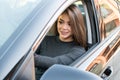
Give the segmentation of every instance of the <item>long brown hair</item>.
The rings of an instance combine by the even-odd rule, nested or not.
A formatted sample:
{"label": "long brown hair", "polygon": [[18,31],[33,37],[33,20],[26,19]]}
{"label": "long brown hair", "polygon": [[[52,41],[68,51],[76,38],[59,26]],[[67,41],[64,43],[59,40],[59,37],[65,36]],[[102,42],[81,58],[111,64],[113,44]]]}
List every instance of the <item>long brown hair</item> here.
{"label": "long brown hair", "polygon": [[86,48],[86,29],[85,29],[83,17],[80,11],[77,6],[73,5],[69,6],[62,14],[67,14],[68,15],[70,20],[70,24],[72,27],[71,28],[73,33],[73,37],[74,41],[78,42],[77,43],[85,48]]}

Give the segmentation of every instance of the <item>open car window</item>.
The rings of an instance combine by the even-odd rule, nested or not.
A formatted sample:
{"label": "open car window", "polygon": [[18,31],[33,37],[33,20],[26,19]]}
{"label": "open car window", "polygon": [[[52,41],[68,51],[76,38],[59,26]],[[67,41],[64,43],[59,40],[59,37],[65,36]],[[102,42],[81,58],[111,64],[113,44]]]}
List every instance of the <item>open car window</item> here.
{"label": "open car window", "polygon": [[[84,23],[87,33],[86,37],[87,35],[87,44],[91,44],[91,46],[93,42],[92,39],[92,35],[90,22],[88,14],[85,3],[84,4],[82,0],[78,1],[77,1],[73,3],[75,5],[79,8],[82,14],[84,21]],[[56,28],[57,25],[56,24],[57,20],[52,26],[50,30],[48,31],[47,36],[53,36],[58,35],[57,30],[57,26]]]}
{"label": "open car window", "polygon": [[[88,15],[87,10],[85,7],[84,3],[82,1],[78,1],[73,4],[75,5],[79,8],[81,12],[83,17],[84,23],[85,26],[84,26],[86,30],[87,34],[83,36],[87,36],[87,40],[86,43],[88,43],[92,44],[92,38],[91,29],[89,23],[89,19]],[[56,20],[55,22],[51,27],[51,28],[48,32],[45,37],[47,36],[54,36],[58,35],[56,22],[57,22]],[[40,54],[39,48],[36,50],[37,51],[35,52]],[[44,41],[45,38],[42,40]],[[43,43],[39,44],[41,45]],[[57,51],[56,54],[58,54]],[[43,55],[45,56],[44,53]],[[37,68],[36,71],[37,73]],[[40,47],[42,46],[38,46]],[[49,53],[48,55],[50,55]],[[88,44],[87,45],[88,47]],[[57,47],[57,46],[56,45],[56,47]],[[52,49],[51,48],[51,50],[52,50]]]}

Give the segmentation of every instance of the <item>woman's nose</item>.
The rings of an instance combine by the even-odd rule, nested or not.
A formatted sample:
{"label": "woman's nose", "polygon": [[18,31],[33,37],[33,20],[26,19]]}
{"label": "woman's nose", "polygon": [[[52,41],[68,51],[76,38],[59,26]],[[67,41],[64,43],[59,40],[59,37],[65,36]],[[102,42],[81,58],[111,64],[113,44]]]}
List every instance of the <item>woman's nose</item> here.
{"label": "woman's nose", "polygon": [[63,27],[63,29],[66,29],[70,26],[68,24],[64,24]]}

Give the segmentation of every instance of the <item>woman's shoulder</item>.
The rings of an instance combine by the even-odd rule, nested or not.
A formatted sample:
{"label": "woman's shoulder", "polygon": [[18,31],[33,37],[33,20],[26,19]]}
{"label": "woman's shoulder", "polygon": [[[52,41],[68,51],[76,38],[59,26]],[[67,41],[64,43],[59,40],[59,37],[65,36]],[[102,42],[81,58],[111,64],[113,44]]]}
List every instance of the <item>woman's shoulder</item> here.
{"label": "woman's shoulder", "polygon": [[48,42],[49,40],[49,42],[55,39],[57,37],[55,36],[45,36],[45,37],[42,42],[45,43],[43,42]]}
{"label": "woman's shoulder", "polygon": [[81,46],[75,46],[70,50],[77,52],[78,52],[78,51],[83,53],[86,52],[85,48]]}
{"label": "woman's shoulder", "polygon": [[57,36],[45,36],[45,37],[42,42],[42,44],[47,44],[45,43],[51,44],[56,42],[56,40]]}

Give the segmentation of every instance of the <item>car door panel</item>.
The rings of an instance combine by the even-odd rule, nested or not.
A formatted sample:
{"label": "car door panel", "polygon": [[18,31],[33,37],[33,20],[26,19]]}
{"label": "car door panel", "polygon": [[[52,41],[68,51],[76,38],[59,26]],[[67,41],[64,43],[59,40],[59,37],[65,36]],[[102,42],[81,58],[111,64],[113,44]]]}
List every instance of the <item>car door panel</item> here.
{"label": "car door panel", "polygon": [[6,77],[5,80],[35,80],[35,72],[34,63],[34,59],[33,52],[30,53],[25,55],[19,62],[12,70]]}
{"label": "car door panel", "polygon": [[[109,56],[111,55],[110,52],[111,53],[113,49],[111,48],[109,47],[114,40],[115,40],[117,36],[117,39],[119,35],[120,36],[119,32],[120,34],[120,27],[116,28],[113,32],[114,33],[110,33],[112,34],[110,35],[99,44],[92,50],[89,52],[88,50],[89,55],[88,53],[82,60],[77,63],[75,63],[77,64],[73,66],[75,67],[86,70],[90,71],[96,74],[100,75],[100,74],[108,62],[108,59],[109,61],[112,57]],[[107,51],[110,51],[109,54],[107,54],[107,56],[102,55]],[[120,42],[120,39],[118,39],[117,43]],[[111,50],[108,50],[108,46],[110,49]],[[112,54],[113,57],[114,55],[116,54]]]}
{"label": "car door panel", "polygon": [[[112,55],[112,57],[108,62],[105,68],[108,66],[111,66],[113,69],[112,75],[109,77],[109,80],[119,80],[120,79],[119,75],[120,77],[119,73],[120,73],[119,71],[120,67],[119,60],[120,62],[120,53],[119,55],[120,51],[120,48],[118,49],[117,50],[114,55],[113,57]],[[102,76],[102,73],[101,74]]]}

